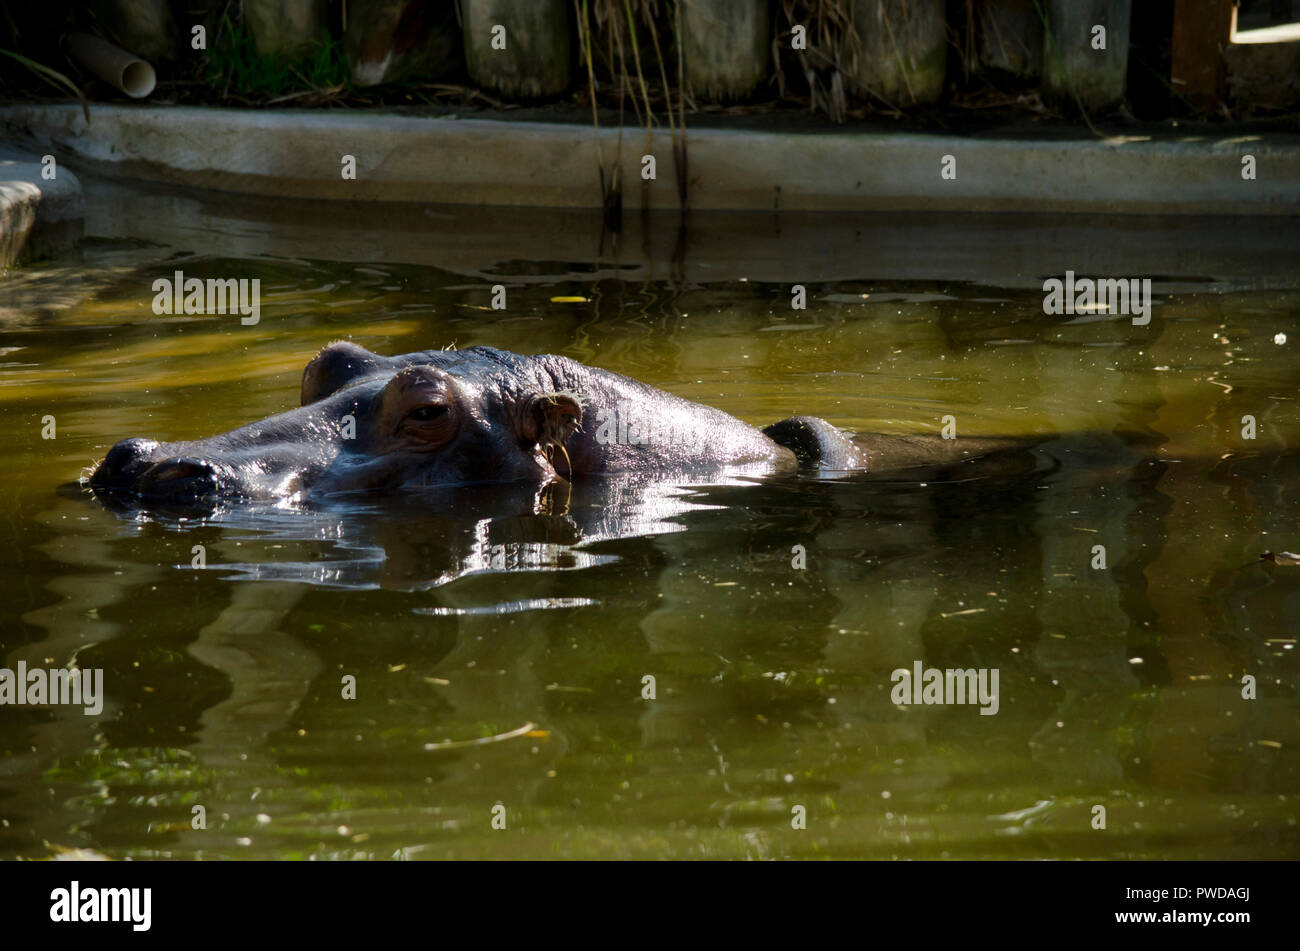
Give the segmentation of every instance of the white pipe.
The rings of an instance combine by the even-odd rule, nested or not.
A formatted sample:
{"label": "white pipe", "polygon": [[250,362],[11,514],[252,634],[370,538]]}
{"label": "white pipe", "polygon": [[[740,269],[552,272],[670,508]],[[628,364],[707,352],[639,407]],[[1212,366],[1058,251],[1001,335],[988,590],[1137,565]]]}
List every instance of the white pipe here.
{"label": "white pipe", "polygon": [[143,98],[152,93],[156,85],[156,73],[150,64],[117,46],[95,36],[84,33],[71,33],[66,38],[67,52],[80,64],[102,79],[132,98]]}

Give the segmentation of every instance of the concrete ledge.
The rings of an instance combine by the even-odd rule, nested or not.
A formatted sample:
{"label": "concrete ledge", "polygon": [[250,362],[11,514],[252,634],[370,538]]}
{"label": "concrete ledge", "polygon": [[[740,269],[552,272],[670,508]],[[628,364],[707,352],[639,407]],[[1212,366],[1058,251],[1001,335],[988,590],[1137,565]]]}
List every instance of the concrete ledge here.
{"label": "concrete ledge", "polygon": [[[979,211],[1293,215],[1300,210],[1300,137],[1273,135],[1151,141],[1145,138],[1032,141],[915,134],[815,133],[689,129],[689,204],[698,210],[867,211]],[[0,126],[55,151],[120,175],[160,182],[264,196],[349,200],[577,208],[600,208],[594,131],[579,125],[344,112],[239,110],[178,107],[98,106],[88,128],[78,106],[18,105],[0,109]],[[652,142],[659,178],[643,186],[649,208],[677,207],[670,137],[657,131]],[[624,202],[629,211],[641,207],[643,131],[627,129],[623,137]],[[945,154],[956,159],[956,180],[944,180],[940,173]],[[605,129],[599,134],[607,157],[612,156],[618,132]],[[1255,156],[1256,180],[1242,180],[1242,157]],[[340,175],[345,154],[356,158],[356,181]]]}
{"label": "concrete ledge", "polygon": [[81,185],[76,176],[61,165],[56,165],[54,180],[43,179],[40,157],[0,146],[0,270],[50,255],[74,245],[81,239],[85,208]]}

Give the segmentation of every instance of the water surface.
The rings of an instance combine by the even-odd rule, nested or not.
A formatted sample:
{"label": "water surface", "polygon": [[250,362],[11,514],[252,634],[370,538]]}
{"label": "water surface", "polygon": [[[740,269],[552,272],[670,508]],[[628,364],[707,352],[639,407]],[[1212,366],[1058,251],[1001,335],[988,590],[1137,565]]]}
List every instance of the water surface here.
{"label": "water surface", "polygon": [[[1296,858],[1300,853],[1299,568],[1260,562],[1261,551],[1300,551],[1300,301],[1289,225],[1198,222],[836,219],[817,222],[716,215],[682,230],[661,219],[617,245],[572,213],[529,221],[436,208],[364,214],[102,188],[91,197],[90,239],[77,254],[16,273],[0,286],[0,414],[8,476],[0,520],[2,665],[102,667],[107,700],[98,718],[63,708],[0,708],[0,857],[36,857],[80,847],[114,858],[785,857],[950,858]],[[342,337],[387,354],[456,344],[556,353],[635,377],[760,425],[794,414],[819,415],[857,432],[936,433],[950,414],[961,433],[1031,437],[1026,464],[938,482],[917,477],[643,485],[596,479],[541,498],[532,487],[473,488],[293,509],[262,507],[189,520],[110,513],[74,483],[120,437],[202,437],[293,406],[303,364],[324,344]],[[1044,317],[1043,276],[1090,273],[1155,278],[1151,325],[1103,315]],[[154,316],[152,282],[181,268],[187,276],[262,279],[262,319],[251,328],[228,316]],[[891,671],[923,666],[999,670],[1000,709],[893,704]],[[806,283],[808,309],[790,310],[791,283]],[[491,284],[508,286],[508,309],[491,310]]]}

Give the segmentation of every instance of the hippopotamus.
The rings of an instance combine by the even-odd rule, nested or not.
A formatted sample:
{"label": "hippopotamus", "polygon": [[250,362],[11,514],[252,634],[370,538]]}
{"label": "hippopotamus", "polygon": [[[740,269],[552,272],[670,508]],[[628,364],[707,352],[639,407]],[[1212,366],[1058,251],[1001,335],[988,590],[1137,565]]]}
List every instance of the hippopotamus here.
{"label": "hippopotamus", "polygon": [[[812,470],[822,475],[868,471],[875,465],[928,461],[936,457],[935,440],[892,436],[849,437],[821,418],[797,416],[757,429],[715,408],[688,401],[630,378],[555,355],[522,355],[485,346],[382,356],[348,341],[328,344],[304,367],[299,407],[218,435],[191,441],[164,442],[133,437],[114,444],[88,479],[95,493],[161,504],[235,503],[244,500],[306,501],[344,493],[385,491],[480,483],[549,483],[607,474],[668,479],[676,475],[768,475]],[[953,459],[962,454],[950,444],[937,449],[940,456]]]}

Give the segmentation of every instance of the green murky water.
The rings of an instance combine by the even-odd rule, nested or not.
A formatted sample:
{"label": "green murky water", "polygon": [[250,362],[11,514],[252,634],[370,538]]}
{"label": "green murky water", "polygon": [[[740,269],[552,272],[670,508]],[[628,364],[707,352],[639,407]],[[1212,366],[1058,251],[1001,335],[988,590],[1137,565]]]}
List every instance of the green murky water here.
{"label": "green murky water", "polygon": [[[90,241],[76,255],[19,272],[0,285],[0,415],[7,473],[0,527],[2,666],[103,668],[104,710],[0,707],[0,858],[85,847],[114,858],[779,857],[1103,857],[1272,858],[1300,856],[1300,568],[1259,562],[1261,551],[1300,551],[1300,303],[1290,233],[1216,243],[1214,223],[940,221],[789,222],[733,216],[654,226],[611,251],[582,216],[490,217],[430,209],[376,213],[240,206],[234,199],[130,195],[107,187],[91,200]],[[301,367],[321,345],[343,336],[386,354],[456,344],[558,353],[639,378],[759,424],[802,412],[860,431],[935,433],[950,414],[961,433],[1037,435],[1031,468],[959,482],[782,480],[716,486],[575,486],[566,507],[537,515],[531,493],[499,489],[315,510],[227,513],[205,522],[122,518],[68,485],[118,438],[203,436],[294,405]],[[1156,281],[1153,322],[1043,316],[1041,279],[1101,262]],[[263,313],[255,328],[223,316],[155,317],[151,283],[180,267],[189,276],[260,277]],[[923,666],[998,670],[1000,707],[895,705],[890,672]],[[807,283],[808,309],[790,310],[790,284]],[[507,310],[490,310],[491,284],[508,286]]]}

